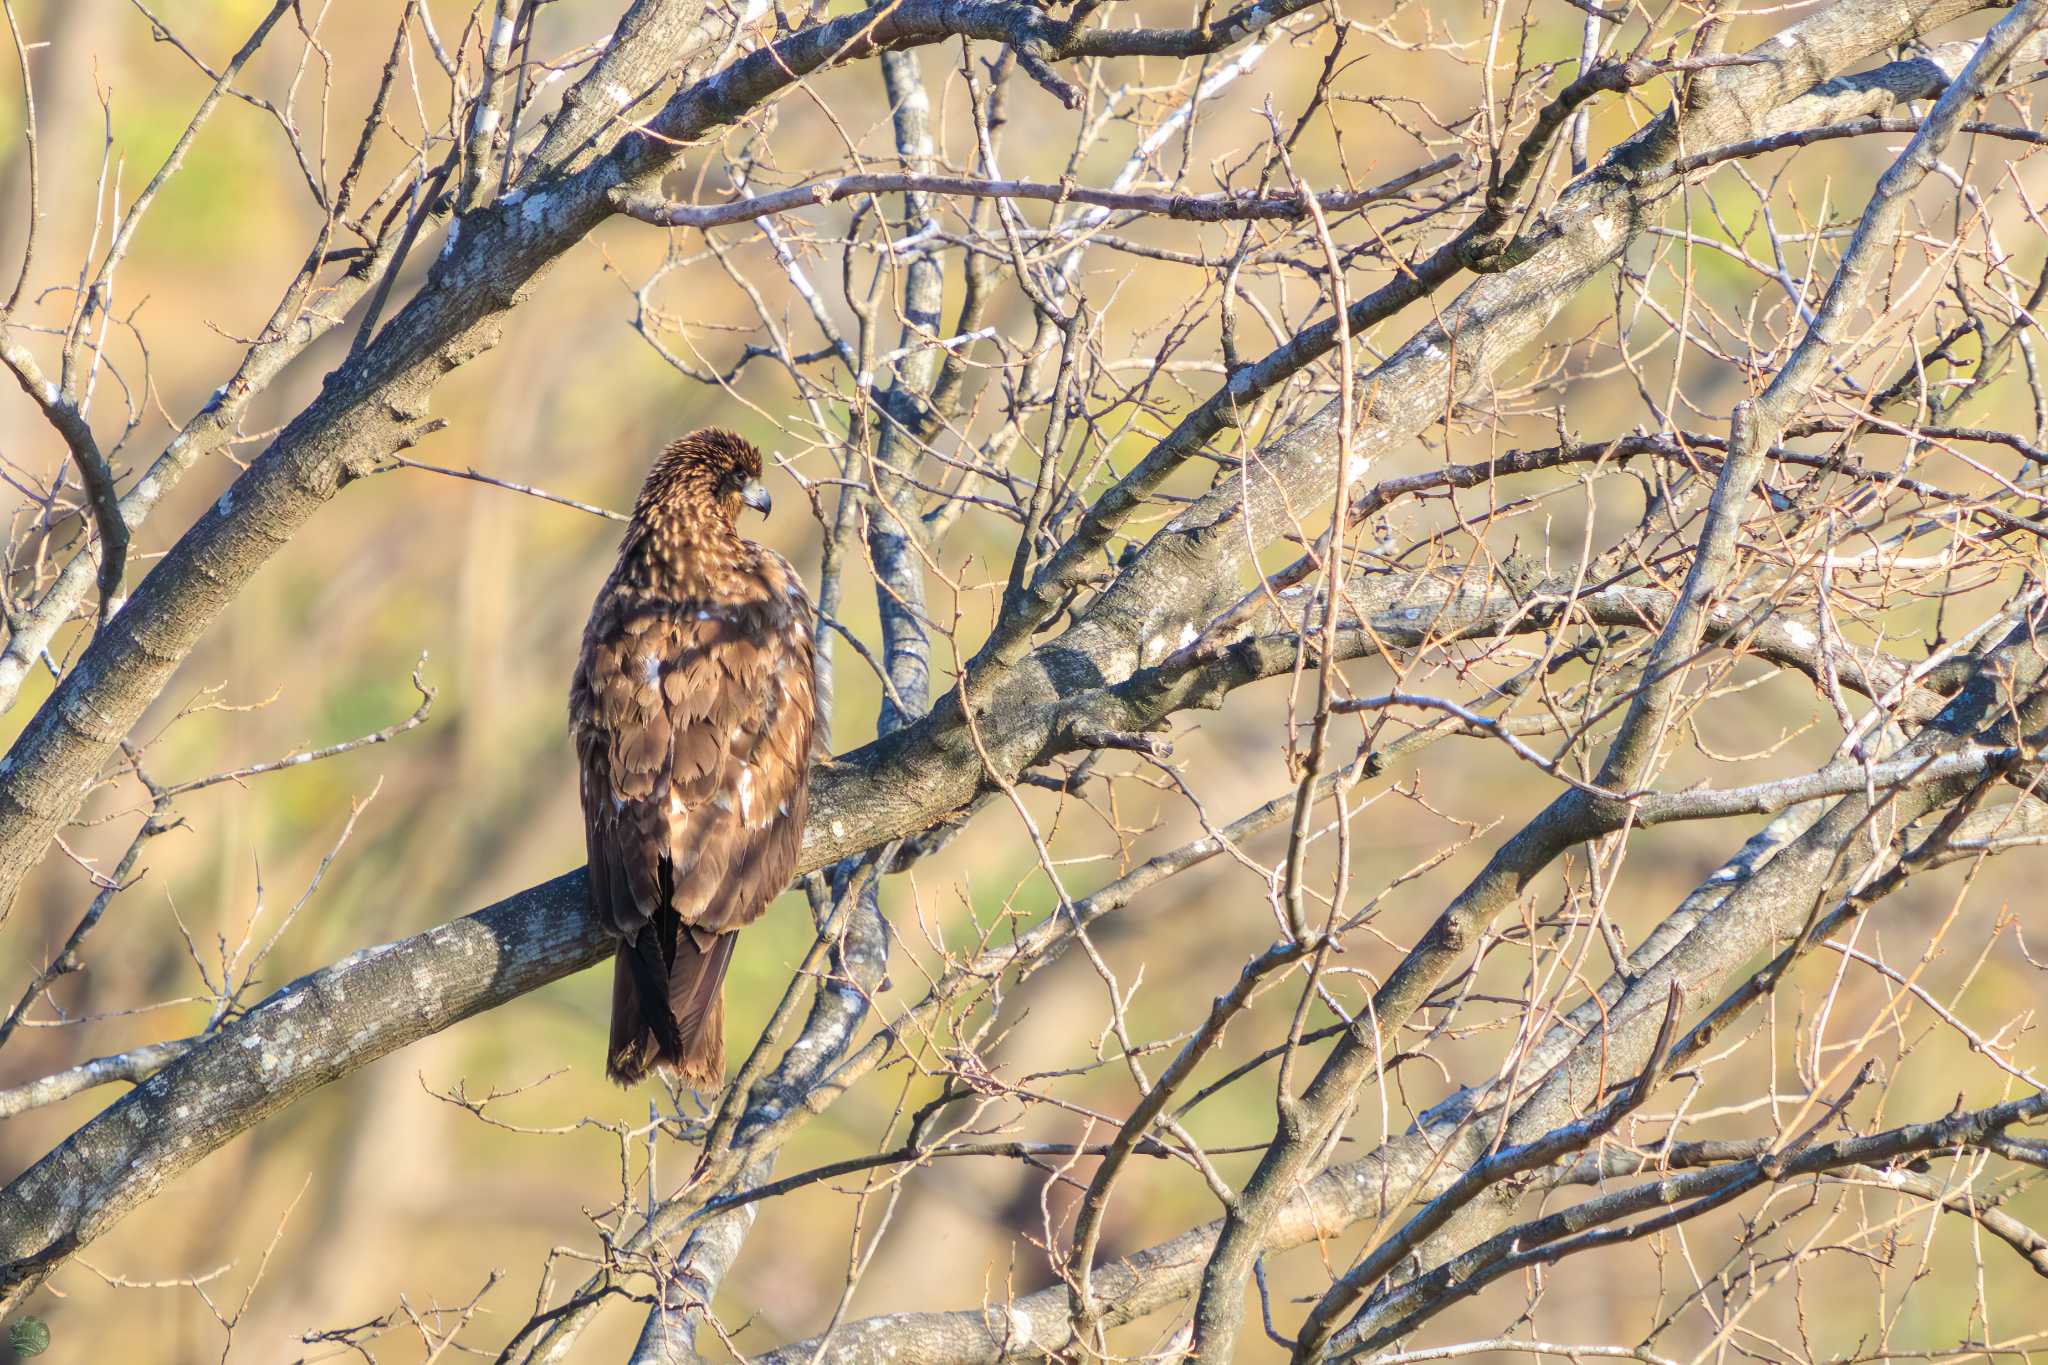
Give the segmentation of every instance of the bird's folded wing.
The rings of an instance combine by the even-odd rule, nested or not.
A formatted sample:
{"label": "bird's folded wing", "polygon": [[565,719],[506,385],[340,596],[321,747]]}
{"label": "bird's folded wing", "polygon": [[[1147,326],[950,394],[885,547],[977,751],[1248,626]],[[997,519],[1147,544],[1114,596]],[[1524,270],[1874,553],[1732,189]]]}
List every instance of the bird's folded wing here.
{"label": "bird's folded wing", "polygon": [[591,722],[578,728],[594,904],[614,930],[630,936],[666,902],[689,925],[716,932],[750,923],[787,884],[795,867],[806,808],[806,782],[814,708],[808,613],[788,595],[741,603],[646,604],[595,630],[584,666]]}

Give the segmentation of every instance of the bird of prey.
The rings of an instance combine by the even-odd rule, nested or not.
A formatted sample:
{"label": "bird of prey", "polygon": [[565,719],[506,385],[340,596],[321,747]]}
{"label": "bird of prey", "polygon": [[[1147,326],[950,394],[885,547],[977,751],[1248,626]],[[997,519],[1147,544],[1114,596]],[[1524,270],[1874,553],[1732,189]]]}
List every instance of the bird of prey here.
{"label": "bird of prey", "polygon": [[722,986],[738,929],[756,919],[792,879],[805,820],[814,717],[813,612],[798,575],[782,556],[741,536],[735,524],[742,509],[770,510],[758,449],[730,431],[699,430],[666,448],[645,479],[615,565],[592,606],[570,692],[570,728],[579,761],[594,914],[617,938],[607,1075],[622,1085],[635,1084],[657,1067],[698,1088],[717,1088],[725,1074]]}

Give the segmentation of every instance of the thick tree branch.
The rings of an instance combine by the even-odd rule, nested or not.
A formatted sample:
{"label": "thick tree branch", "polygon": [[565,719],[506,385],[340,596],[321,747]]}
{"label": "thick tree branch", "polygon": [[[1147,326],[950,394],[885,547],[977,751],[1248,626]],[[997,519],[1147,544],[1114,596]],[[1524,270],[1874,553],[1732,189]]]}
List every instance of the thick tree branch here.
{"label": "thick tree branch", "polygon": [[[1264,219],[1301,220],[1307,213],[1300,195],[1214,194],[1154,194],[1106,190],[1077,184],[983,179],[922,173],[852,175],[713,205],[686,205],[624,194],[617,203],[621,214],[659,226],[706,229],[852,198],[892,193],[1088,204],[1107,209],[1199,222],[1249,221]],[[1325,213],[1347,212],[1393,197],[1421,181],[1456,165],[1455,157],[1445,157],[1364,190],[1321,193],[1315,198]]]}

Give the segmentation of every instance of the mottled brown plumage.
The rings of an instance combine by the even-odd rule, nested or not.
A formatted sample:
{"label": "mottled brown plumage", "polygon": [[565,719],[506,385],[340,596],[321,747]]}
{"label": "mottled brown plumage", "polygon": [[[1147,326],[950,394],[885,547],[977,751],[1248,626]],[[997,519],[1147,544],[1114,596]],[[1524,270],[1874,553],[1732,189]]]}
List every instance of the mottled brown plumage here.
{"label": "mottled brown plumage", "polygon": [[814,716],[812,610],[797,574],[781,555],[741,537],[734,525],[743,505],[766,510],[759,451],[733,433],[706,429],[669,446],[644,483],[615,566],[592,608],[570,694],[570,728],[579,759],[593,911],[621,941],[616,954],[608,1074],[620,1084],[634,1084],[657,1066],[705,1089],[724,1078],[722,985],[737,929],[756,919],[793,876],[804,824]]}

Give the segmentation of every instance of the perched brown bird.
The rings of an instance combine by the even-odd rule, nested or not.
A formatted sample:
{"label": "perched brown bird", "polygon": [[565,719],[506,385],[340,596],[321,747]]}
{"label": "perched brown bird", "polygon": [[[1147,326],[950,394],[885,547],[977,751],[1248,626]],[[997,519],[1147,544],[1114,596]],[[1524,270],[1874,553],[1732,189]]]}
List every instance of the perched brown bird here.
{"label": "perched brown bird", "polygon": [[722,985],[736,937],[792,879],[804,825],[814,717],[813,612],[798,576],[784,557],[739,535],[735,524],[742,507],[770,510],[758,450],[731,432],[705,429],[668,446],[645,480],[615,566],[594,603],[570,692],[570,731],[579,757],[592,904],[599,920],[621,939],[616,953],[608,1076],[629,1085],[659,1067],[702,1089],[721,1084],[725,1066]]}

